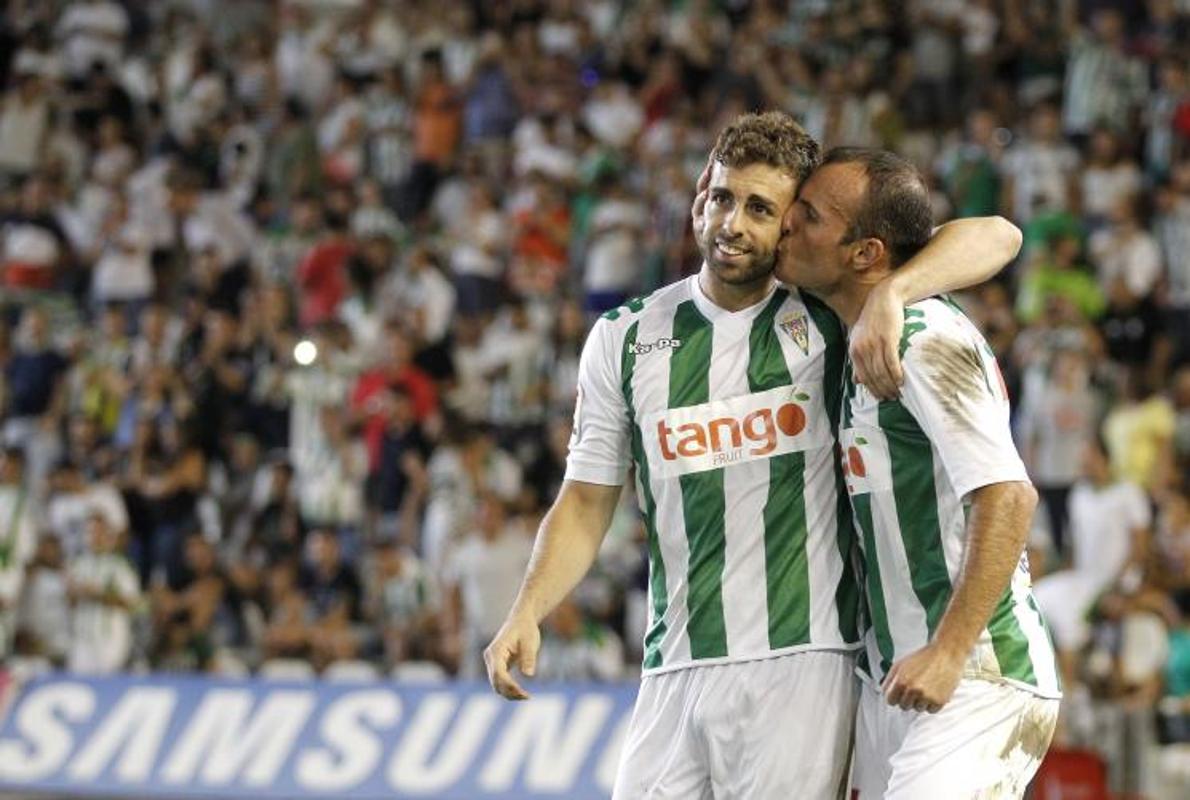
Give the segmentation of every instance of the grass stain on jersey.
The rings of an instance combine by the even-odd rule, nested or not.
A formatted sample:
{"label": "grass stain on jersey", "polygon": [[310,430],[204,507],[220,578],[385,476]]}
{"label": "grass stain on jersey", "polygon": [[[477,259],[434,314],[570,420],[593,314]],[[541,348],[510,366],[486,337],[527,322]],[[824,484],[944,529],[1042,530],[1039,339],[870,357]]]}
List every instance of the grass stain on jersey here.
{"label": "grass stain on jersey", "polygon": [[981,357],[973,347],[942,338],[930,338],[920,343],[921,356],[928,369],[928,380],[948,417],[957,424],[966,427],[976,427],[978,422],[971,413],[971,409],[988,385]]}

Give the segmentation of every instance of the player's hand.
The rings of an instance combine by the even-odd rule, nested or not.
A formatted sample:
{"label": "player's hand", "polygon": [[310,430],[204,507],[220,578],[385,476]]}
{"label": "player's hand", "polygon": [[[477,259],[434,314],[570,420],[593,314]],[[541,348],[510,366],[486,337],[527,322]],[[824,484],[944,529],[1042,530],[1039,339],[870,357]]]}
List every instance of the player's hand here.
{"label": "player's hand", "polygon": [[537,657],[541,641],[539,628],[531,619],[521,616],[510,616],[483,653],[490,684],[497,693],[510,700],[528,700],[529,695],[512,676],[511,667],[515,664],[525,676],[532,677],[535,672]]}
{"label": "player's hand", "polygon": [[691,208],[692,228],[696,241],[700,241],[705,225],[705,218],[704,214],[713,163],[713,158],[709,157],[707,163],[699,177],[696,186],[696,194]]}
{"label": "player's hand", "polygon": [[859,318],[850,332],[849,349],[855,381],[866,386],[880,400],[890,400],[898,397],[903,378],[899,349],[904,322],[904,299],[899,295],[890,281],[886,279],[876,285],[866,299]]}
{"label": "player's hand", "polygon": [[888,704],[904,709],[936,713],[950,700],[961,677],[967,655],[932,643],[910,654],[893,665],[883,682],[883,690]]}

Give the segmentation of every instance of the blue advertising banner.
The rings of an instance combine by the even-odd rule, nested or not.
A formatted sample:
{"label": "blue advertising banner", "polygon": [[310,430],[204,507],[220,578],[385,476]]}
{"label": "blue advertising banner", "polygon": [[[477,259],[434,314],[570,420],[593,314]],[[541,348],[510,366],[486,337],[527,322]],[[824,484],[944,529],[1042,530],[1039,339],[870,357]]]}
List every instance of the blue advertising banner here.
{"label": "blue advertising banner", "polygon": [[477,684],[306,683],[153,676],[97,678],[50,674],[20,687],[0,728],[0,790],[145,797],[262,798],[608,798],[636,690],[634,685],[558,685],[533,687],[531,701],[510,704]]}

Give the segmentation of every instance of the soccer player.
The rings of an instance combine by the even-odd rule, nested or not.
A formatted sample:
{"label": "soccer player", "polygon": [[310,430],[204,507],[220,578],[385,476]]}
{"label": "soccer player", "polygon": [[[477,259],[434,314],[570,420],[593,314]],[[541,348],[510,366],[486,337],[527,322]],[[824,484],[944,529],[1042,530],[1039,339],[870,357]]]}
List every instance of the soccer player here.
{"label": "soccer player", "polygon": [[[650,617],[644,644],[644,675],[614,790],[615,798],[784,797],[835,798],[846,783],[855,700],[854,654],[860,642],[857,614],[860,590],[852,571],[853,536],[834,450],[845,343],[839,321],[822,303],[776,284],[772,274],[785,211],[820,156],[817,144],[786,114],[744,115],[722,132],[714,147],[705,209],[696,203],[696,231],[704,261],[699,273],[610,312],[595,324],[584,348],[566,480],[539,531],[534,553],[515,604],[485,654],[491,684],[502,696],[519,700],[528,696],[511,674],[513,664],[532,676],[540,643],[539,623],[582,578],[596,556],[630,466],[635,466],[636,490],[648,534]],[[984,279],[1011,258],[1019,242],[991,235],[985,223],[969,223],[938,238],[897,278],[914,298]],[[978,252],[984,257],[961,260],[957,254]]]}
{"label": "soccer player", "polygon": [[[905,382],[899,399],[882,401],[850,378],[850,363],[844,369],[840,436],[846,483],[861,548],[870,625],[859,661],[863,682],[857,723],[854,780],[860,800],[879,798],[922,800],[1021,796],[1047,748],[1056,723],[1060,693],[1053,650],[1031,590],[1023,548],[1037,499],[1009,433],[1009,400],[993,353],[979,332],[958,307],[941,297],[908,305],[899,344]],[[832,151],[799,191],[776,273],[824,300],[848,326],[856,322],[871,288],[898,271],[928,242],[931,216],[927,189],[914,168],[900,157],[881,151],[845,147]]]}

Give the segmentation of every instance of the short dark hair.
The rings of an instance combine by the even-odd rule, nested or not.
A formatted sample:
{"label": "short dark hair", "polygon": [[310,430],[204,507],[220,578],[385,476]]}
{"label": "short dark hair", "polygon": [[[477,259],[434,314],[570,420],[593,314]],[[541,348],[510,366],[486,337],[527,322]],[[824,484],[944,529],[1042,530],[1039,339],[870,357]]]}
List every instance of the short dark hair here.
{"label": "short dark hair", "polygon": [[743,114],[720,132],[712,152],[712,159],[728,167],[743,167],[755,164],[765,164],[782,170],[800,182],[804,181],[818,164],[821,157],[820,145],[789,115],[779,111]]}
{"label": "short dark hair", "polygon": [[929,193],[924,180],[911,162],[891,152],[873,148],[839,147],[828,152],[822,164],[857,164],[862,167],[868,182],[863,200],[845,236],[844,243],[866,238],[879,238],[889,251],[892,266],[899,266],[920,251],[930,239],[933,225]]}

